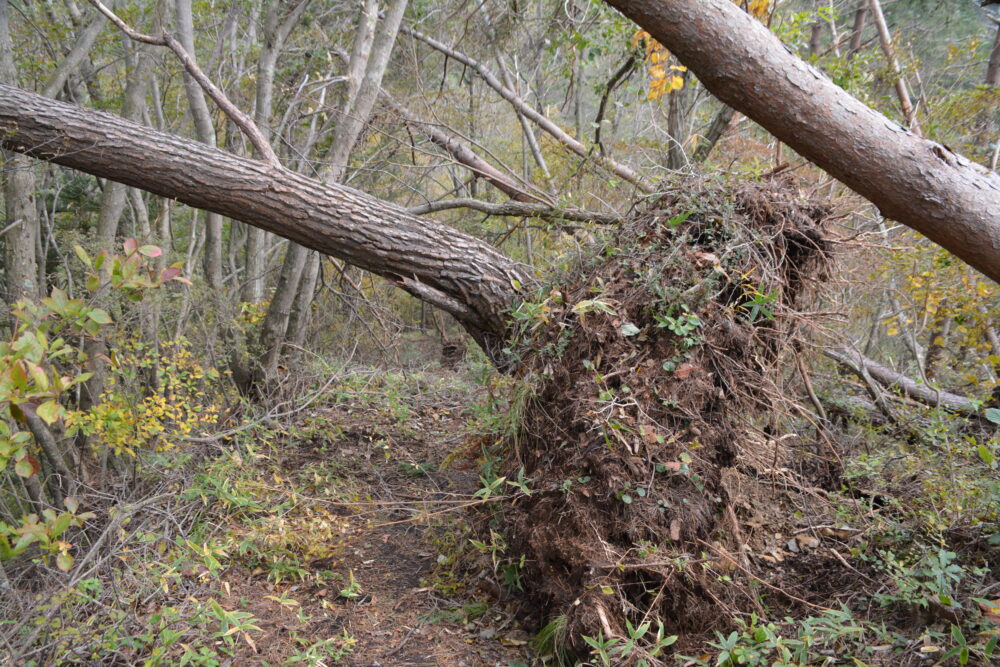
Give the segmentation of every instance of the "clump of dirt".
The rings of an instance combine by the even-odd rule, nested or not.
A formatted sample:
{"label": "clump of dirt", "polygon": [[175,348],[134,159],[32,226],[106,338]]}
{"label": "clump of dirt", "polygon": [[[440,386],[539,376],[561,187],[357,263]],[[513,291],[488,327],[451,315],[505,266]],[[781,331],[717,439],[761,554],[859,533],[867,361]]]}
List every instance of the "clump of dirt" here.
{"label": "clump of dirt", "polygon": [[662,196],[618,231],[593,259],[582,264],[538,302],[523,304],[516,313],[522,343],[521,375],[534,390],[524,404],[519,433],[507,442],[507,479],[528,478],[532,492],[505,508],[499,519],[509,539],[512,562],[522,563],[521,581],[542,611],[539,625],[558,617],[570,649],[584,653],[581,635],[627,637],[625,623],[662,618],[670,634],[697,634],[716,624],[724,608],[754,608],[744,593],[717,580],[747,570],[746,544],[740,525],[757,504],[780,502],[761,477],[784,466],[786,454],[773,416],[785,400],[773,378],[798,318],[797,304],[812,282],[822,279],[829,248],[822,231],[824,208],[802,201],[789,181],[772,181],[728,187],[695,182]]}

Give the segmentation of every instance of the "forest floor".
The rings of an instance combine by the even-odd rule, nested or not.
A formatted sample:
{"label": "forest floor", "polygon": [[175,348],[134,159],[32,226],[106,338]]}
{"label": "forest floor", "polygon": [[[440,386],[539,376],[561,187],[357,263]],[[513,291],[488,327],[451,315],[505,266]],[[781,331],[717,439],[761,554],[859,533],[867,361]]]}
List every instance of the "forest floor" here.
{"label": "forest floor", "polygon": [[224,609],[252,613],[259,631],[248,632],[232,664],[284,664],[290,660],[307,664],[472,666],[528,664],[528,635],[516,622],[512,604],[500,601],[489,560],[470,546],[466,512],[478,488],[477,449],[468,430],[470,395],[467,385],[445,370],[433,375],[405,379],[411,390],[429,382],[438,385],[435,390],[401,396],[377,379],[374,387],[341,394],[338,404],[302,411],[293,425],[285,425],[267,453],[248,457],[239,466],[241,504],[279,509],[275,517],[245,521],[221,516],[234,539],[253,546],[243,552],[256,555],[225,571],[214,585],[226,593],[217,600]]}

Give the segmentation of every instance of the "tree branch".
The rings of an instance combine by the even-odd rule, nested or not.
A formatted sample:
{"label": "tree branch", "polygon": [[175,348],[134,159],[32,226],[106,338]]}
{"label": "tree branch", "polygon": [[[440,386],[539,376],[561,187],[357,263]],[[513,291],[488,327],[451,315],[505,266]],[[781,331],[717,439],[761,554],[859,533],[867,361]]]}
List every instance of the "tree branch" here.
{"label": "tree branch", "polygon": [[188,73],[242,131],[257,151],[267,162],[276,167],[280,166],[280,162],[272,147],[253,120],[232,103],[221,89],[212,82],[178,41],[166,31],[158,37],[140,33],[132,28],[98,0],[89,0],[91,4],[116,25],[122,32],[135,41],[169,48],[178,58]]}
{"label": "tree branch", "polygon": [[382,91],[384,101],[404,122],[426,136],[435,144],[446,151],[457,161],[475,174],[482,177],[499,190],[513,199],[521,202],[546,201],[540,197],[529,192],[481,158],[469,147],[442,130],[432,123],[415,119],[414,114],[395,100],[386,92]]}
{"label": "tree branch", "polygon": [[497,216],[534,217],[559,222],[582,222],[603,225],[621,224],[621,217],[577,209],[560,209],[537,203],[511,201],[500,203],[495,203],[469,198],[457,198],[431,202],[407,209],[408,214],[421,215],[439,211],[457,208],[466,208]]}
{"label": "tree branch", "polygon": [[462,53],[457,51],[434,39],[410,28],[403,26],[401,31],[447,56],[473,69],[487,85],[491,87],[513,106],[518,112],[536,124],[581,158],[592,159],[601,166],[647,193],[655,191],[653,186],[644,181],[634,170],[607,157],[590,155],[587,147],[553,122],[533,108],[513,91],[502,83],[498,78],[481,63]]}
{"label": "tree branch", "polygon": [[896,391],[912,399],[932,407],[941,407],[949,411],[965,415],[972,415],[977,413],[975,402],[967,397],[940,390],[933,389],[864,356],[859,352],[845,348],[830,348],[822,350],[824,355],[840,363],[853,373],[865,380],[870,378],[885,388]]}
{"label": "tree branch", "polygon": [[594,140],[603,156],[607,154],[601,140],[601,131],[607,103],[613,91],[624,81],[628,78],[634,70],[637,60],[635,54],[631,54],[621,67],[614,73],[605,86],[605,89],[601,99],[595,121],[595,132]]}

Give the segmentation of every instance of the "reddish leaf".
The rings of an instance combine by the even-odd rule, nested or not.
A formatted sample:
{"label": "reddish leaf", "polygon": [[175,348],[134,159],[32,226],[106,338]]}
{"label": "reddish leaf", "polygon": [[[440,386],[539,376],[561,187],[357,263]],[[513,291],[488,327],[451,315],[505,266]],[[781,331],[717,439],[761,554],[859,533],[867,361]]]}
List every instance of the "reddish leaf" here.
{"label": "reddish leaf", "polygon": [[985,618],[989,620],[996,625],[1000,626],[1000,598],[990,601],[988,605],[977,601],[977,603],[983,613]]}
{"label": "reddish leaf", "polygon": [[161,282],[166,282],[170,280],[174,279],[181,275],[181,269],[172,267],[166,268],[161,272],[160,279]]}
{"label": "reddish leaf", "polygon": [[138,244],[137,240],[133,238],[128,238],[124,243],[124,250],[126,254],[130,254],[135,252],[138,248]]}
{"label": "reddish leaf", "polygon": [[40,470],[40,463],[36,458],[30,455],[29,454],[15,464],[15,471],[20,477],[29,478],[37,474]]}
{"label": "reddish leaf", "polygon": [[682,380],[685,379],[698,369],[697,365],[690,363],[685,363],[676,369],[675,374],[677,378]]}

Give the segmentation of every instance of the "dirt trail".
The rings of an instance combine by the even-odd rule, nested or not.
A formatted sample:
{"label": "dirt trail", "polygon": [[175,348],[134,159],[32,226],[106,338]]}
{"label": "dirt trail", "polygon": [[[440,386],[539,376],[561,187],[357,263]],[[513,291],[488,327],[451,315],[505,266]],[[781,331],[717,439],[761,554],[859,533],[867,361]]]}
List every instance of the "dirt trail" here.
{"label": "dirt trail", "polygon": [[[305,488],[302,498],[316,493],[315,503],[333,508],[335,556],[309,562],[308,569],[339,574],[324,585],[311,580],[273,584],[261,571],[234,570],[225,578],[231,592],[222,605],[242,609],[255,615],[263,633],[256,641],[254,664],[280,664],[302,650],[302,645],[332,637],[330,650],[322,664],[373,666],[432,665],[463,666],[528,664],[527,635],[515,621],[511,609],[486,590],[503,595],[490,581],[489,562],[469,546],[464,507],[479,486],[474,456],[464,451],[467,396],[434,394],[413,397],[389,410],[382,404],[315,410],[304,419],[311,425],[312,439],[288,440],[275,469],[284,470]],[[350,649],[339,656],[337,646]]]}

